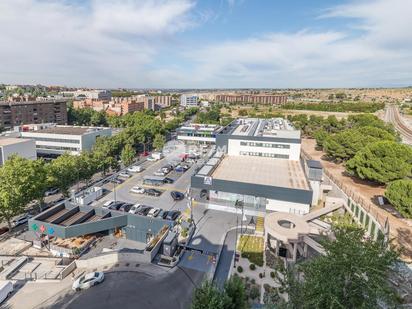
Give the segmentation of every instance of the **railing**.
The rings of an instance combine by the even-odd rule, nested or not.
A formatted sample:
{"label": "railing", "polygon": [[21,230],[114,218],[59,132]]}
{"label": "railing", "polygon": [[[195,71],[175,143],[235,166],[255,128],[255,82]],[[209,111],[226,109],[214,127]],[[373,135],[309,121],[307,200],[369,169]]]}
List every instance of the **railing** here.
{"label": "railing", "polygon": [[[361,224],[364,225],[370,235],[375,239],[379,233],[374,230],[380,231],[385,238],[388,238],[389,234],[389,224],[388,217],[381,214],[375,209],[376,206],[371,202],[367,200],[348,186],[343,183],[331,174],[327,169],[323,168],[324,177],[327,177],[330,182],[346,197],[347,201],[344,205],[346,210]],[[301,151],[303,158],[311,160],[314,159],[307,152],[302,149]],[[357,206],[361,209],[356,210]],[[366,219],[367,216],[370,219]]]}

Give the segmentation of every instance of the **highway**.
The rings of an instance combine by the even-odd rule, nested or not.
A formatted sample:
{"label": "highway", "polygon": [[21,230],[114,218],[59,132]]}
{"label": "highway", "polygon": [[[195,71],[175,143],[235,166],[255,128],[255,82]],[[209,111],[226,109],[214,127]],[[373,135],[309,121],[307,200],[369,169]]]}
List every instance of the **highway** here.
{"label": "highway", "polygon": [[398,108],[396,105],[388,105],[385,110],[385,121],[393,124],[394,128],[398,131],[402,138],[403,142],[407,144],[412,145],[412,128],[408,127],[403,121]]}

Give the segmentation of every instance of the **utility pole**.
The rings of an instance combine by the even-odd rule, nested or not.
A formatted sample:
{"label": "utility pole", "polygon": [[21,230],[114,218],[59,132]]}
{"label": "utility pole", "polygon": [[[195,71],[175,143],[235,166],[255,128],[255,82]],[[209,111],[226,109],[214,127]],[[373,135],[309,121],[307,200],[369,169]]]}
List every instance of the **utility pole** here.
{"label": "utility pole", "polygon": [[238,219],[237,210],[238,204],[238,200],[236,200],[235,204],[235,208],[236,224],[236,232],[235,247],[234,262],[233,267],[236,268],[236,254],[237,248],[238,232]]}

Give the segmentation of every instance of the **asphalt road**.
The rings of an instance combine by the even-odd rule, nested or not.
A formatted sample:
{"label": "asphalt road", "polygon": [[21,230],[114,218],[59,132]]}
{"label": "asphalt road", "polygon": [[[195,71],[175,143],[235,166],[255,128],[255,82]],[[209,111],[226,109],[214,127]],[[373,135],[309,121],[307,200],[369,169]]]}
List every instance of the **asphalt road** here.
{"label": "asphalt road", "polygon": [[190,269],[186,269],[177,267],[171,270],[158,269],[155,265],[151,272],[114,272],[105,274],[105,281],[101,284],[84,291],[79,292],[75,292],[69,289],[65,290],[47,303],[38,308],[63,309],[75,309],[79,308],[96,309],[108,308],[125,309],[131,308],[154,309],[184,309],[189,308],[194,287],[199,285],[203,278],[203,273]]}

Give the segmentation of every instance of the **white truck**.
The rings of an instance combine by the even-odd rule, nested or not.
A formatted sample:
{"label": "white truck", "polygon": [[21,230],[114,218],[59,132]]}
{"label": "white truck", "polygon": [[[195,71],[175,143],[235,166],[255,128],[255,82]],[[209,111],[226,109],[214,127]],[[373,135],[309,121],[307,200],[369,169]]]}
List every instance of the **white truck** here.
{"label": "white truck", "polygon": [[13,292],[13,284],[11,281],[5,280],[7,281],[0,281],[0,304],[2,304],[7,297]]}

